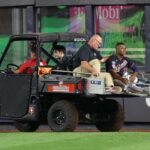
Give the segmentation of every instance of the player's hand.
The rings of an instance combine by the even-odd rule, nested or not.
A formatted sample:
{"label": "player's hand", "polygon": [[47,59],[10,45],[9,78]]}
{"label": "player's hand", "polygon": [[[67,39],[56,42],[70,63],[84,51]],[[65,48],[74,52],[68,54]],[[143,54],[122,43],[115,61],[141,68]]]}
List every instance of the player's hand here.
{"label": "player's hand", "polygon": [[131,82],[135,82],[133,81],[137,78],[136,77],[135,75],[131,75],[129,79]]}
{"label": "player's hand", "polygon": [[128,82],[130,81],[126,78],[122,78],[122,80],[121,81],[126,84],[130,83]]}

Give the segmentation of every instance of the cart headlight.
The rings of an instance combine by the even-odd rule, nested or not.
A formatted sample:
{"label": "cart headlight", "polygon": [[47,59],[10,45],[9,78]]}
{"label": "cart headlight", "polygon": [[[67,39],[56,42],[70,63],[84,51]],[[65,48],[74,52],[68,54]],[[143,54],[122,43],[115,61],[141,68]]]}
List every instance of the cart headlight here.
{"label": "cart headlight", "polygon": [[34,108],[33,106],[29,106],[29,108],[28,112],[31,114],[33,114],[35,109]]}

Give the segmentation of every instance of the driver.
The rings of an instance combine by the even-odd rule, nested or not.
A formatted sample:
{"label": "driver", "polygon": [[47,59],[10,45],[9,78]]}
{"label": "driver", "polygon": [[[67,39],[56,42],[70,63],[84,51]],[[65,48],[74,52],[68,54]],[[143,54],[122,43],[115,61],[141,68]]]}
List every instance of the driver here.
{"label": "driver", "polygon": [[[16,69],[12,69],[13,72],[17,74],[22,73],[31,74],[35,71],[33,70],[35,69],[31,68],[36,66],[36,47],[34,46],[32,46],[30,50],[30,54],[31,58],[25,61],[19,68],[15,70]],[[40,66],[47,66],[47,64],[41,57],[40,62]]]}

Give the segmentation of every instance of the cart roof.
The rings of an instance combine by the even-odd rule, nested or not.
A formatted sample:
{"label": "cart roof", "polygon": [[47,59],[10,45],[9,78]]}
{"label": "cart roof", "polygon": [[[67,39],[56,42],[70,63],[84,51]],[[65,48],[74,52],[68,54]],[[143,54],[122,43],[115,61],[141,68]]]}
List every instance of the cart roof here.
{"label": "cart roof", "polygon": [[25,34],[13,35],[9,38],[11,38],[11,40],[31,39],[36,38],[34,39],[39,39],[39,41],[44,42],[54,42],[65,41],[63,42],[67,41],[65,42],[73,41],[71,42],[76,41],[86,41],[88,40],[88,36],[85,34],[78,33],[62,32],[60,33],[57,32],[53,33],[31,33]]}

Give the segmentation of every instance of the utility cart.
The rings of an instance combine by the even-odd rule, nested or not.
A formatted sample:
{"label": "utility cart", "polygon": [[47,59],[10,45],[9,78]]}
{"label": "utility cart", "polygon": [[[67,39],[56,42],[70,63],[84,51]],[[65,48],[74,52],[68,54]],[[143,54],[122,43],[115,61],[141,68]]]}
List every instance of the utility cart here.
{"label": "utility cart", "polygon": [[[124,96],[127,97],[132,97],[133,95],[123,93],[121,94],[113,94],[105,91],[105,80],[90,78],[91,79],[73,76],[72,71],[69,70],[75,51],[77,51],[82,44],[88,40],[87,36],[83,34],[73,33],[33,33],[31,34],[12,35],[5,50],[3,52],[0,59],[0,117],[3,119],[10,119],[14,121],[16,128],[20,131],[35,131],[41,123],[47,123],[52,131],[73,131],[79,123],[90,123],[95,124],[100,131],[116,131],[120,130],[124,122],[124,111],[122,106],[115,98]],[[28,74],[25,72],[21,74],[15,74],[10,70],[13,68],[17,68],[29,57],[30,43],[34,43],[36,45],[37,65],[31,68],[35,70],[32,74]],[[67,54],[70,58],[68,62],[68,69],[64,71],[55,69],[59,62],[53,57],[53,48],[57,43],[65,46],[67,50]],[[48,65],[44,67],[53,69],[50,73],[39,76],[38,71],[40,64],[40,58],[42,57],[46,61]]]}

